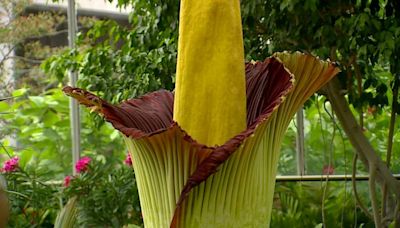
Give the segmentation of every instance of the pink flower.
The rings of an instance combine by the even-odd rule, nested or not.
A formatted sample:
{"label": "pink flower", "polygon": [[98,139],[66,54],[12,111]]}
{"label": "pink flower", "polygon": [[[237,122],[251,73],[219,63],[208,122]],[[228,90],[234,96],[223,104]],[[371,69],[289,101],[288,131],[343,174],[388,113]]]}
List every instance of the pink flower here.
{"label": "pink flower", "polygon": [[4,172],[12,172],[16,170],[18,168],[19,164],[19,158],[16,156],[8,160],[4,163],[2,168],[1,171]]}
{"label": "pink flower", "polygon": [[128,153],[124,162],[126,165],[131,166],[132,166],[132,161],[130,153],[128,151]]}
{"label": "pink flower", "polygon": [[64,179],[64,184],[63,185],[64,187],[68,187],[70,184],[72,177],[70,176],[66,176]]}
{"label": "pink flower", "polygon": [[325,165],[323,168],[323,174],[326,175],[330,175],[334,174],[334,169],[333,165]]}
{"label": "pink flower", "polygon": [[90,164],[91,158],[89,157],[82,157],[75,165],[76,172],[79,173],[86,171],[88,167],[89,162]]}

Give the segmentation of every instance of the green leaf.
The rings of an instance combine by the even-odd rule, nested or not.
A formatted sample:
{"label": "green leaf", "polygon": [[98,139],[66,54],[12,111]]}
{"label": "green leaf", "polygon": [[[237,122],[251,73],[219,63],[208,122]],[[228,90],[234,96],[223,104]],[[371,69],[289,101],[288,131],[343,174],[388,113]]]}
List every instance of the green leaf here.
{"label": "green leaf", "polygon": [[29,96],[29,100],[33,102],[36,106],[40,107],[45,105],[45,98],[41,96]]}
{"label": "green leaf", "polygon": [[55,113],[51,111],[48,111],[43,117],[43,122],[45,127],[49,127],[53,126],[53,124],[57,123],[60,119],[58,115]]}
{"label": "green leaf", "polygon": [[68,201],[68,202],[62,209],[58,215],[56,219],[54,227],[57,228],[70,228],[74,227],[77,222],[77,217],[78,211],[77,206],[77,201],[76,197],[73,198]]}
{"label": "green leaf", "polygon": [[23,88],[15,90],[12,92],[12,96],[17,97],[24,95],[28,90],[29,89]]}
{"label": "green leaf", "polygon": [[3,112],[9,111],[10,106],[9,106],[7,102],[3,101],[1,102],[0,103],[0,115],[2,111]]}

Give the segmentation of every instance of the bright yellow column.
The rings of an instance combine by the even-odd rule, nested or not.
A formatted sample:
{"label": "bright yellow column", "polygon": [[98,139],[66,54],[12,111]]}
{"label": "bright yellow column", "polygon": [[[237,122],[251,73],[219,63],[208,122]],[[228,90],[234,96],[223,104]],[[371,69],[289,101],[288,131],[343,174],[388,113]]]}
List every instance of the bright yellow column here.
{"label": "bright yellow column", "polygon": [[198,142],[211,146],[224,144],[229,139],[246,128],[246,97],[245,84],[244,53],[239,0],[182,0],[181,2],[176,85],[175,91],[174,118],[182,128]]}

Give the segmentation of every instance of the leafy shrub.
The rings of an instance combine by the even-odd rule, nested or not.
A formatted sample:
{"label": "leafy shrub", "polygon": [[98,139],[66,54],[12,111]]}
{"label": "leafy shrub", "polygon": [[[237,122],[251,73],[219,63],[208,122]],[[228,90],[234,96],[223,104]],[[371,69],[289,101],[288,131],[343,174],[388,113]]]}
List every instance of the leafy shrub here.
{"label": "leafy shrub", "polygon": [[[277,183],[271,222],[271,227],[361,227],[374,227],[374,221],[366,215],[356,206],[350,183],[346,186],[344,182],[340,183],[330,182],[329,183],[323,182],[309,183],[311,182],[301,182],[297,183]],[[359,183],[359,192],[364,202],[368,199],[367,183]]]}
{"label": "leafy shrub", "polygon": [[88,157],[83,157],[75,166],[78,174],[72,177],[68,176],[65,178],[63,192],[68,200],[77,197],[78,203],[78,225],[85,227],[121,227],[125,225],[132,224],[142,225],[142,222],[138,194],[132,167],[128,165],[107,163],[108,162],[97,160],[92,160]]}
{"label": "leafy shrub", "polygon": [[[0,147],[0,162],[2,154],[6,154],[6,149],[11,154],[17,154],[25,162],[32,160],[43,161],[41,160],[53,161],[47,163],[47,169],[52,171],[55,179],[61,178],[71,171],[71,138],[69,108],[69,100],[62,92],[60,87],[46,91],[42,95],[34,96],[30,96],[29,89],[24,88],[16,91],[13,94],[15,98],[11,101],[7,102],[6,101],[0,102],[0,119],[3,124],[0,128],[0,142],[6,147]],[[81,147],[83,152],[118,160],[122,159],[124,155],[124,146],[118,132],[113,129],[109,124],[99,123],[95,123],[87,110],[81,109]],[[12,138],[18,143],[13,145],[7,138]],[[95,153],[93,149],[96,148]]]}
{"label": "leafy shrub", "polygon": [[103,160],[90,160],[85,157],[75,165],[80,172],[74,177],[66,176],[63,187],[57,182],[51,181],[52,175],[43,163],[39,165],[28,164],[23,166],[19,163],[16,156],[3,164],[2,172],[8,183],[8,195],[10,203],[11,215],[8,225],[11,227],[53,227],[56,216],[62,206],[62,202],[66,202],[72,198],[77,198],[77,207],[78,211],[77,220],[79,226],[86,227],[121,227],[125,225],[132,224],[141,225],[142,222],[138,194],[135,182],[133,170],[131,166]]}
{"label": "leafy shrub", "polygon": [[5,162],[1,171],[7,181],[8,188],[7,191],[10,204],[11,216],[8,225],[11,227],[52,227],[56,213],[59,207],[57,196],[58,191],[56,185],[52,184],[48,181],[52,178],[51,172],[45,168],[45,162],[43,162],[39,165],[34,164],[33,162],[29,163],[24,166],[19,165],[19,157],[14,157]]}

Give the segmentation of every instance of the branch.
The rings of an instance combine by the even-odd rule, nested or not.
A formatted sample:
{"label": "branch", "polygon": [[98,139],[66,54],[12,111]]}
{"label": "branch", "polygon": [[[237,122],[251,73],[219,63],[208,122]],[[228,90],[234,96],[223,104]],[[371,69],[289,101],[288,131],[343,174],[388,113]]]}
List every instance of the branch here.
{"label": "branch", "polygon": [[[362,76],[361,72],[359,68],[359,66],[356,61],[354,60],[353,64],[355,72],[357,83],[357,89],[358,95],[360,98],[363,91],[362,90]],[[363,108],[361,104],[360,109],[360,113],[359,120],[361,128],[364,128]],[[355,59],[355,57],[353,58]]]}
{"label": "branch", "polygon": [[68,31],[68,29],[62,29],[64,30],[60,30],[53,32],[45,33],[35,36],[29,36],[25,38],[25,41],[38,40],[42,38],[47,37],[55,36],[61,34],[67,33]]}
{"label": "branch", "polygon": [[[386,164],[389,168],[390,167],[393,145],[394,130],[396,119],[396,112],[398,109],[398,103],[397,98],[398,100],[399,84],[399,76],[395,75],[395,77],[393,87],[392,99],[391,116],[389,128],[388,141],[386,159]],[[388,203],[389,198],[387,192],[387,186],[383,184],[382,193],[382,217],[385,217],[386,213],[387,201]]]}
{"label": "branch", "polygon": [[394,227],[400,227],[400,215],[399,217],[400,211],[400,202],[398,202],[396,206],[396,207],[394,215]]}
{"label": "branch", "polygon": [[[61,34],[68,33],[68,29],[61,29],[63,30],[58,30],[53,32],[45,33],[35,36],[30,36],[25,38],[25,41],[29,41],[42,39],[42,38],[46,37],[50,37],[55,36]],[[90,29],[90,27],[80,26],[78,26],[77,30],[80,31],[87,29]]]}
{"label": "branch", "polygon": [[371,163],[369,172],[370,176],[368,184],[369,186],[369,190],[371,201],[372,209],[374,218],[375,226],[377,228],[381,228],[382,226],[378,203],[376,191],[376,168],[374,163]]}
{"label": "branch", "polygon": [[362,202],[357,190],[356,180],[355,176],[356,178],[357,156],[358,158],[357,154],[354,154],[353,160],[352,177],[352,181],[353,191],[356,201],[356,202],[362,211],[369,217],[373,220],[373,215],[370,214],[368,210]]}
{"label": "branch", "polygon": [[10,56],[12,57],[8,57],[10,58],[22,60],[22,61],[27,62],[34,64],[40,64],[44,61],[43,60],[37,59],[33,59],[25,57],[19,56]]}
{"label": "branch", "polygon": [[340,87],[338,79],[334,78],[327,84],[326,88],[329,100],[335,113],[339,120],[351,143],[356,150],[358,156],[365,166],[369,171],[370,165],[374,165],[376,168],[376,173],[377,181],[385,183],[391,191],[395,194],[397,199],[400,200],[400,182],[395,179],[389,169],[376,153],[368,140],[364,135],[361,128],[357,123],[356,119],[351,111],[347,102],[343,94],[340,93]]}
{"label": "branch", "polygon": [[3,101],[12,99],[15,97],[0,97],[0,102]]}
{"label": "branch", "polygon": [[6,60],[10,58],[9,56],[15,48],[15,46],[11,46],[13,47],[10,47],[8,51],[6,52],[8,53],[2,53],[3,58],[2,58],[0,62],[0,66],[2,66]]}

